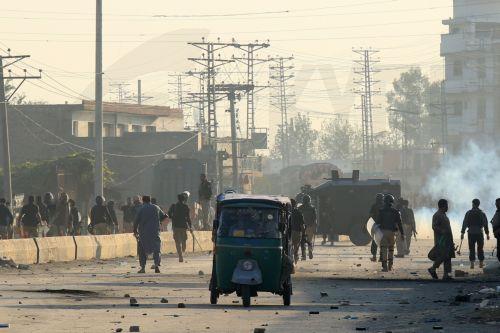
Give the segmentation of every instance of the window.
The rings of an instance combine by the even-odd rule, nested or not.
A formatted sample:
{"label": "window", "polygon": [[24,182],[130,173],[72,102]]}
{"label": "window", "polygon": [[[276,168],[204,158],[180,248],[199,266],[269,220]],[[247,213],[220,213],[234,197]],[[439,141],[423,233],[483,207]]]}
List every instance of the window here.
{"label": "window", "polygon": [[156,126],[146,126],[146,132],[151,133],[155,133],[156,131]]}
{"label": "window", "polygon": [[103,126],[103,137],[110,137],[114,136],[114,127],[113,125],[108,123],[104,123]]}
{"label": "window", "polygon": [[453,103],[453,107],[454,115],[461,116],[463,115],[464,105],[462,101],[456,101]]}
{"label": "window", "polygon": [[143,129],[141,125],[132,125],[132,132],[143,132]]}
{"label": "window", "polygon": [[88,122],[88,129],[87,136],[90,137],[94,137],[95,135],[95,127],[93,122]]}
{"label": "window", "polygon": [[485,79],[486,77],[486,73],[485,58],[481,58],[477,59],[477,75],[479,79]]}
{"label": "window", "polygon": [[271,208],[251,207],[227,207],[222,209],[219,222],[218,235],[222,237],[251,238],[280,238],[279,225],[279,210]]}
{"label": "window", "polygon": [[480,98],[478,101],[478,116],[477,114],[478,119],[483,120],[486,118],[486,99],[484,98]]}
{"label": "window", "polygon": [[73,136],[78,137],[78,128],[79,122],[77,121],[73,121],[72,128],[72,134]]}
{"label": "window", "polygon": [[117,127],[117,132],[116,136],[120,137],[124,135],[128,130],[128,126],[124,124],[118,124]]}
{"label": "window", "polygon": [[463,74],[463,62],[460,60],[455,60],[453,63],[453,76],[457,77],[461,77]]}

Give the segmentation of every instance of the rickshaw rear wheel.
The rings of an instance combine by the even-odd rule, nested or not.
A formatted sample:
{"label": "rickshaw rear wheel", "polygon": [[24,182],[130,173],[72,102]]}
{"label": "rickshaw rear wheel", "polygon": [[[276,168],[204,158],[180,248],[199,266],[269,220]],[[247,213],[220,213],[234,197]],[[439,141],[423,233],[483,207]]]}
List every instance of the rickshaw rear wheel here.
{"label": "rickshaw rear wheel", "polygon": [[243,302],[243,306],[246,307],[250,307],[251,303],[251,295],[250,286],[246,285],[242,285],[241,288],[241,297]]}
{"label": "rickshaw rear wheel", "polygon": [[292,286],[290,278],[285,281],[285,282],[283,286],[283,302],[284,306],[290,306],[291,302],[292,288]]}

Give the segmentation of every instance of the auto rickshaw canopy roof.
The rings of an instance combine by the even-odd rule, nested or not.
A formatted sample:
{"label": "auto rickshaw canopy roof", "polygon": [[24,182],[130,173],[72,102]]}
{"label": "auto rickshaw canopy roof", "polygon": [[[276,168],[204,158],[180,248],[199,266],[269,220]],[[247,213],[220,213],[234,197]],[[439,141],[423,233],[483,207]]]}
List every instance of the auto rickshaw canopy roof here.
{"label": "auto rickshaw canopy roof", "polygon": [[224,204],[246,202],[253,203],[269,204],[283,206],[290,206],[291,202],[289,198],[284,196],[262,195],[245,194],[237,193],[225,193],[221,194],[217,197],[217,201],[221,204]]}

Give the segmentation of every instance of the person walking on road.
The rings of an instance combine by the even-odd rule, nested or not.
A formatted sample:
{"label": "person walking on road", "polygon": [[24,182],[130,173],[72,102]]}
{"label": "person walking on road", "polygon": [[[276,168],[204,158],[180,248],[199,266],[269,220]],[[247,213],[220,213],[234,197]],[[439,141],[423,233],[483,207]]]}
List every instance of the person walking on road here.
{"label": "person walking on road", "polygon": [[[384,194],[380,193],[378,193],[375,198],[375,203],[371,206],[369,214],[369,218],[372,218],[375,223],[376,223],[380,211],[383,207],[384,203]],[[375,262],[377,259],[377,253],[378,247],[375,241],[376,240],[372,240],[371,245],[371,255],[372,253],[371,261]],[[381,257],[379,261],[382,261]]]}
{"label": "person walking on road", "polygon": [[21,211],[18,217],[18,222],[22,226],[23,234],[23,238],[33,238],[38,237],[38,226],[40,225],[41,219],[38,206],[34,203],[35,201],[34,196],[30,195],[28,198],[28,203],[22,207]]}
{"label": "person walking on road", "polygon": [[386,272],[392,270],[394,258],[395,234],[399,231],[404,242],[404,235],[402,227],[401,215],[399,211],[393,207],[394,203],[394,197],[388,193],[384,198],[384,206],[380,211],[376,221],[380,228],[383,234],[380,246],[380,254],[382,261],[382,271]]}
{"label": "person walking on road", "polygon": [[198,193],[199,197],[199,201],[202,209],[202,228],[207,231],[210,230],[210,226],[209,222],[211,207],[211,200],[213,195],[212,186],[211,182],[208,181],[206,174],[200,174],[200,184]]}
{"label": "person walking on road", "polygon": [[497,209],[492,220],[491,219],[492,228],[492,232],[494,236],[497,240],[496,250],[497,252],[497,258],[500,263],[500,251],[499,253],[500,245],[500,198],[497,198],[495,202],[496,208]]}
{"label": "person walking on road", "polygon": [[[301,212],[297,208],[297,202],[295,199],[291,199],[292,208],[291,219],[291,230],[292,234],[291,235],[292,241],[293,255],[295,264],[297,264],[299,257],[299,249],[301,246],[301,241],[306,227],[304,222],[304,218]],[[305,252],[304,255],[305,257]]]}
{"label": "person walking on road", "polygon": [[63,192],[60,195],[59,201],[56,206],[55,210],[55,214],[53,224],[54,236],[67,236],[68,231],[71,227],[70,214],[70,208],[68,202],[69,198],[67,194]]}
{"label": "person walking on road", "polygon": [[177,203],[171,205],[169,209],[168,214],[172,221],[173,236],[175,243],[178,256],[179,262],[183,262],[183,253],[186,252],[187,242],[187,231],[192,232],[192,223],[190,217],[190,212],[189,208],[186,203],[187,197],[183,194],[179,194]]}
{"label": "person walking on road", "polygon": [[406,246],[406,255],[410,255],[410,248],[411,244],[412,236],[416,238],[417,233],[416,229],[416,225],[415,218],[413,210],[409,206],[409,201],[405,199],[402,202],[402,208],[401,212],[402,218],[402,223],[405,236]]}
{"label": "person walking on road", "polygon": [[6,199],[4,198],[0,198],[0,239],[9,239],[11,234],[12,226],[14,219],[12,213],[6,204]]}
{"label": "person walking on road", "polygon": [[40,218],[41,216],[41,221],[39,229],[39,236],[41,237],[45,237],[49,229],[49,211],[47,207],[43,201],[41,196],[37,196],[36,199],[36,204],[39,208]]}
{"label": "person walking on road", "polygon": [[305,225],[306,226],[305,231],[305,240],[308,246],[308,253],[309,259],[313,259],[314,238],[317,228],[317,220],[316,211],[315,207],[311,203],[311,198],[308,194],[303,197],[303,204],[298,208],[300,212],[303,216]]}
{"label": "person walking on road", "polygon": [[161,273],[159,268],[161,259],[160,254],[161,249],[160,228],[160,223],[168,217],[158,206],[151,204],[151,200],[149,196],[143,196],[143,204],[136,217],[134,223],[134,234],[138,241],[138,255],[141,268],[137,273],[145,273],[145,271],[147,256],[152,253],[154,260],[154,265],[155,273]]}
{"label": "person walking on road", "polygon": [[432,267],[428,269],[433,279],[439,279],[436,271],[442,263],[444,267],[443,281],[454,279],[450,275],[452,271],[452,258],[455,258],[455,246],[453,240],[453,235],[449,219],[447,215],[448,208],[448,201],[444,199],[440,199],[438,203],[438,211],[433,215],[432,222],[432,226],[434,233],[434,248],[435,252],[434,257],[434,263]]}
{"label": "person walking on road", "polygon": [[112,229],[113,225],[113,221],[108,209],[108,208],[105,204],[105,199],[101,196],[96,196],[96,205],[93,206],[90,213],[90,217],[89,232],[96,235],[107,235],[111,234]]}
{"label": "person walking on road", "polygon": [[81,233],[81,215],[77,207],[76,206],[76,202],[72,199],[71,199],[67,202],[69,202],[70,210],[71,227],[70,234],[73,236],[79,236]]}
{"label": "person walking on road", "polygon": [[483,228],[488,241],[490,239],[488,225],[488,221],[485,213],[479,208],[480,204],[480,200],[476,198],[472,202],[472,209],[467,212],[464,218],[461,233],[461,240],[465,239],[464,238],[465,231],[468,230],[468,238],[469,252],[470,268],[474,269],[476,257],[476,243],[477,245],[477,256],[479,260],[479,267],[484,268],[484,241]]}

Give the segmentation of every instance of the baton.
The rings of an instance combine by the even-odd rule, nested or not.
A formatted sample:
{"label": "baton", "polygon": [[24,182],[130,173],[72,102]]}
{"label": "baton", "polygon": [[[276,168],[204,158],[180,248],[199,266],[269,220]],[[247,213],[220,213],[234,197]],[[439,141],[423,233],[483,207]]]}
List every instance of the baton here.
{"label": "baton", "polygon": [[[201,251],[203,251],[203,249],[201,245],[198,241],[194,234],[194,232],[191,232],[191,234],[193,238],[193,239],[200,248]],[[194,242],[193,244],[193,253],[194,251]]]}
{"label": "baton", "polygon": [[461,255],[461,249],[463,241],[463,239],[461,239],[460,245],[458,250],[457,253],[459,255]]}

